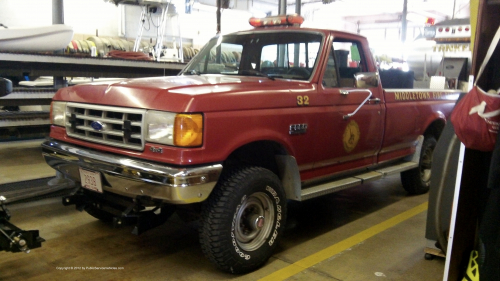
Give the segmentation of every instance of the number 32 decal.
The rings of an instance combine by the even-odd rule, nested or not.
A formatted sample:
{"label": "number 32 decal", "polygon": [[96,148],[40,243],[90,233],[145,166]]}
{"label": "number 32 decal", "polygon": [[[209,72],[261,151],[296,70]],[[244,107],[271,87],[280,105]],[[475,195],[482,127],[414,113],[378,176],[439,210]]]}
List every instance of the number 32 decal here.
{"label": "number 32 decal", "polygon": [[307,96],[297,96],[297,105],[300,106],[308,106],[309,104],[309,97]]}

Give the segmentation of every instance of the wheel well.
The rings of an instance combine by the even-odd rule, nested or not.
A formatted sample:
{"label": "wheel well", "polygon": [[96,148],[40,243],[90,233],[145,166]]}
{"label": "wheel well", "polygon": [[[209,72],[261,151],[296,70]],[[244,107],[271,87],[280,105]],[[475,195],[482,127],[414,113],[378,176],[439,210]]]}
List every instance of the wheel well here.
{"label": "wheel well", "polygon": [[287,155],[286,149],[279,144],[275,142],[271,141],[258,141],[251,143],[247,144],[239,148],[232,153],[225,162],[224,165],[229,167],[235,165],[240,164],[244,164],[257,166],[265,168],[271,171],[279,176],[279,172],[278,165],[275,158],[276,155]]}
{"label": "wheel well", "polygon": [[424,133],[424,136],[428,136],[429,135],[434,136],[437,141],[443,130],[445,125],[445,121],[441,119],[437,119],[439,120],[436,120],[429,125]]}

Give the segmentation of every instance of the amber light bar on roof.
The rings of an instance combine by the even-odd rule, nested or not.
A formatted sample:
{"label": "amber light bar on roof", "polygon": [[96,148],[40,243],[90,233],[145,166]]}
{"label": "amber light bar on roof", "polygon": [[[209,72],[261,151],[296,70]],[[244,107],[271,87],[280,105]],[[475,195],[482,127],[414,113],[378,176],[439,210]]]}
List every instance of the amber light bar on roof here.
{"label": "amber light bar on roof", "polygon": [[271,16],[263,18],[256,18],[254,17],[250,18],[249,22],[252,26],[256,27],[273,26],[288,25],[286,26],[294,25],[299,26],[303,23],[304,19],[304,18],[300,16],[295,14],[296,15],[287,15]]}

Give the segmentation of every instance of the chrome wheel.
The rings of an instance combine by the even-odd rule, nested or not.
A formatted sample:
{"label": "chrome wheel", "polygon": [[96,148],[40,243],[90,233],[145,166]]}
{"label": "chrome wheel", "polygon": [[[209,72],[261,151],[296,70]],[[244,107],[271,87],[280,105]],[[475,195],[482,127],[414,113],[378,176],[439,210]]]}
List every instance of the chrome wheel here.
{"label": "chrome wheel", "polygon": [[256,192],[247,197],[242,203],[236,214],[235,227],[235,237],[238,244],[244,251],[253,251],[257,249],[265,243],[271,232],[275,217],[274,205],[271,199],[267,194],[260,192]]}
{"label": "chrome wheel", "polygon": [[436,139],[432,136],[427,136],[424,140],[420,154],[420,158],[419,167],[409,170],[405,171],[401,173],[401,178],[403,187],[408,193],[413,194],[421,194],[426,193],[429,189],[431,181],[431,171],[433,156],[433,152],[435,148],[437,143]]}
{"label": "chrome wheel", "polygon": [[420,170],[421,179],[423,183],[428,184],[430,183],[431,173],[432,158],[433,148],[435,147],[427,147],[422,156]]}

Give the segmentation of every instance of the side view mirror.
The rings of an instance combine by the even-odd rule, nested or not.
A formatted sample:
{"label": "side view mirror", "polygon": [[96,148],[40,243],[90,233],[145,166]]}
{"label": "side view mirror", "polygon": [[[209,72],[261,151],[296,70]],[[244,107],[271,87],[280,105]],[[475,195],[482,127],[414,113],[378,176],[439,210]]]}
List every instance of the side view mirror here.
{"label": "side view mirror", "polygon": [[2,97],[6,96],[11,93],[13,88],[12,83],[10,80],[4,78],[0,78],[0,97]]}
{"label": "side view mirror", "polygon": [[355,87],[358,88],[364,89],[374,87],[378,87],[379,83],[379,76],[378,72],[359,72],[361,73],[357,73],[354,75],[355,81]]}

